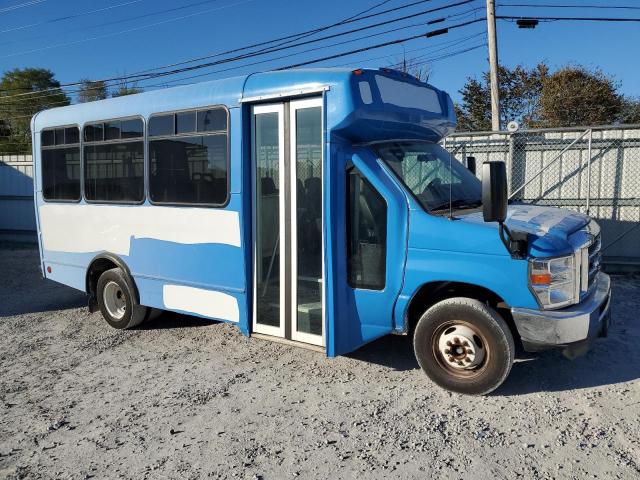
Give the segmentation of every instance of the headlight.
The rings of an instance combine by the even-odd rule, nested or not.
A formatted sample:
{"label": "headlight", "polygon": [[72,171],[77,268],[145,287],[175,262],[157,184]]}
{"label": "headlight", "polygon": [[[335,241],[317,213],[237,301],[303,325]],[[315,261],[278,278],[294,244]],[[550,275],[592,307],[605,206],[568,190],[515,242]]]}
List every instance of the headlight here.
{"label": "headlight", "polygon": [[529,270],[529,282],[541,305],[545,308],[551,309],[564,307],[570,304],[574,303],[575,293],[575,275],[574,256],[569,256],[560,258],[546,259],[531,259]]}

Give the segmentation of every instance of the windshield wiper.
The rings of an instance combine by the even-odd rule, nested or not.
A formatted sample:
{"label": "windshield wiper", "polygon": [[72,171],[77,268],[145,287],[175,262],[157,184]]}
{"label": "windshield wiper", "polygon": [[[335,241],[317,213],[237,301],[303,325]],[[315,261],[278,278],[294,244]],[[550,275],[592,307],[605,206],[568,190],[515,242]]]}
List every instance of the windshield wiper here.
{"label": "windshield wiper", "polygon": [[448,200],[429,209],[429,211],[434,212],[448,210],[450,207],[454,209],[459,210],[479,207],[483,204],[481,200],[457,199],[450,202]]}

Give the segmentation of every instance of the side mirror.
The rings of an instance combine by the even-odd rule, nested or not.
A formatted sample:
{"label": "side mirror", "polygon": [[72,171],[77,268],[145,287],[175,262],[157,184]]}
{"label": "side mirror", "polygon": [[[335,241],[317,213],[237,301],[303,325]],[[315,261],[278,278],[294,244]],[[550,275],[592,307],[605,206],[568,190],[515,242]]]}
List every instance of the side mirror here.
{"label": "side mirror", "polygon": [[498,222],[502,224],[506,218],[508,201],[507,196],[507,179],[505,162],[499,161],[489,161],[483,163],[482,178],[482,191],[483,217],[485,222]]}
{"label": "side mirror", "polygon": [[466,156],[466,161],[467,169],[476,176],[476,158],[473,156],[468,156],[467,158]]}

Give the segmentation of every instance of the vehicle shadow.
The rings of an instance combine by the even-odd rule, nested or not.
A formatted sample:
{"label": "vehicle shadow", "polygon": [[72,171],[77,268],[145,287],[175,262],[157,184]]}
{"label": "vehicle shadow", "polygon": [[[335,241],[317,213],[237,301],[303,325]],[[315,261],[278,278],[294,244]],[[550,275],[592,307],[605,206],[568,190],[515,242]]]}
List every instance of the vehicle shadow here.
{"label": "vehicle shadow", "polygon": [[[40,313],[74,309],[80,308],[87,305],[87,296],[83,292],[79,292],[68,287],[56,286],[49,289],[50,285],[46,285],[39,290],[31,288],[2,295],[2,301],[0,301],[0,318],[33,313]],[[52,283],[53,282],[43,280],[42,282]]]}
{"label": "vehicle shadow", "polygon": [[215,325],[224,323],[218,321],[185,314],[164,311],[158,317],[145,321],[133,330],[155,330],[176,329],[198,327],[203,327]]}
{"label": "vehicle shadow", "polygon": [[406,371],[420,368],[414,356],[412,342],[410,336],[392,335],[388,335],[365,345],[356,351],[345,355],[349,358],[369,363],[381,365],[399,371]]}
{"label": "vehicle shadow", "polygon": [[[498,396],[514,396],[542,392],[558,392],[615,385],[640,379],[640,354],[636,347],[640,339],[640,322],[636,322],[631,308],[614,308],[614,323],[610,329],[608,337],[595,340],[590,349],[584,356],[571,360],[563,356],[559,350],[553,350],[537,353],[528,353],[518,347],[516,353],[516,360],[509,375],[503,384],[491,395]],[[347,356],[354,359],[387,367],[399,371],[407,371],[420,368],[413,354],[413,347],[410,337],[389,335],[364,346]],[[625,292],[619,292],[621,297]]]}

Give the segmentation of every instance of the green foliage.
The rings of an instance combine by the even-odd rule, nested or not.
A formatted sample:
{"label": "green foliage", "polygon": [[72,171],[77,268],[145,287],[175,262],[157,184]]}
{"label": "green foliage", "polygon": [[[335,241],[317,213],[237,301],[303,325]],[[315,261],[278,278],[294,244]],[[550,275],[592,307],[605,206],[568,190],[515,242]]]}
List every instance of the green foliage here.
{"label": "green foliage", "polygon": [[[624,99],[617,91],[618,86],[612,79],[599,70],[591,70],[578,66],[566,66],[551,74],[546,63],[541,63],[529,70],[519,65],[512,69],[499,67],[499,85],[501,113],[500,124],[503,129],[510,120],[515,120],[525,127],[554,127],[585,126],[640,122],[640,101],[631,99]],[[458,131],[479,130],[491,130],[490,82],[488,73],[484,73],[481,80],[469,78],[461,91],[463,103],[457,107],[458,121]]]}
{"label": "green foliage", "polygon": [[[31,68],[16,69],[5,72],[0,81],[0,153],[27,153],[31,151],[31,138],[30,125],[31,117],[38,112],[45,109],[69,104],[69,98],[60,88],[60,83],[54,78],[54,74],[49,69]],[[41,92],[35,94],[31,92]]]}
{"label": "green foliage", "polygon": [[136,94],[144,92],[143,91],[143,89],[134,86],[120,85],[117,90],[113,91],[112,93],[112,97],[117,97]]}
{"label": "green foliage", "polygon": [[97,81],[92,81],[88,79],[83,79],[81,83],[78,95],[78,102],[83,103],[90,102],[107,98],[107,87],[104,81],[99,80]]}
{"label": "green foliage", "polygon": [[623,98],[622,101],[621,110],[617,119],[617,123],[624,124],[640,124],[640,99],[636,98]]}
{"label": "green foliage", "polygon": [[[548,68],[546,64],[541,63],[532,69],[527,69],[521,66],[511,69],[504,67],[499,67],[498,74],[501,114],[500,123],[503,128],[510,120],[516,120],[521,124],[530,126],[536,123],[538,119],[537,115],[543,81],[548,76]],[[464,102],[459,106],[458,129],[463,131],[472,130],[491,130],[490,76],[488,72],[483,74],[481,80],[469,77],[461,92]]]}
{"label": "green foliage", "polygon": [[559,70],[544,80],[540,104],[541,125],[545,127],[560,127],[602,125],[611,124],[617,120],[622,108],[622,98],[617,92],[617,86],[611,77],[607,76],[599,70],[590,71],[583,67],[573,67],[569,66]]}

